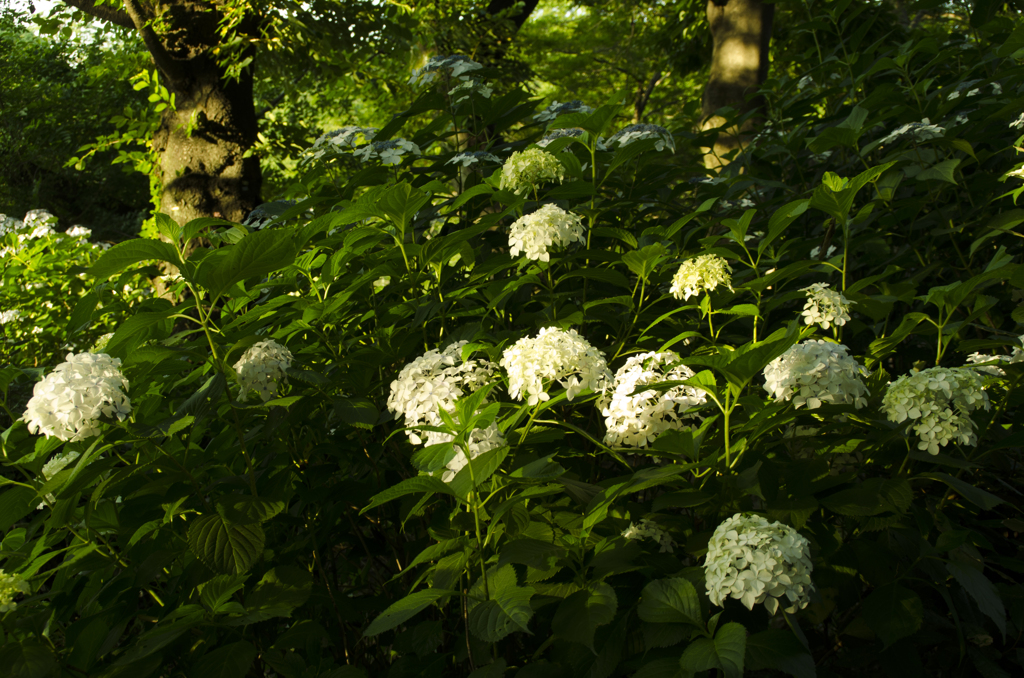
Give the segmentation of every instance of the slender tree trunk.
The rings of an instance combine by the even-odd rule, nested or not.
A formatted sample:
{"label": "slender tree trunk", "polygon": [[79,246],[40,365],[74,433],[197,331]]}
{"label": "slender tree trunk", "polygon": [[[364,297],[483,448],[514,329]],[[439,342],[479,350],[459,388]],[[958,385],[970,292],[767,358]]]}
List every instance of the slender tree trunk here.
{"label": "slender tree trunk", "polygon": [[[704,92],[702,104],[702,130],[720,127],[726,122],[725,118],[715,114],[718,109],[728,106],[743,114],[760,107],[763,103],[760,97],[748,98],[755,93],[767,77],[770,41],[775,5],[756,0],[709,0],[706,11],[713,39],[713,50],[710,77]],[[705,166],[715,170],[728,163],[730,154],[745,147],[749,142],[755,122],[752,117],[742,124],[720,131],[712,148],[705,148]]]}

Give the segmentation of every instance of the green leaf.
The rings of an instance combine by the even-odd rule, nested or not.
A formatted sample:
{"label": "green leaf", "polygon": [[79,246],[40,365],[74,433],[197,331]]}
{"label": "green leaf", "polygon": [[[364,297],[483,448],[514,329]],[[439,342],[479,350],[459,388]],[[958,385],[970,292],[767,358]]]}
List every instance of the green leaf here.
{"label": "green leaf", "polygon": [[772,670],[784,672],[797,678],[815,678],[816,672],[813,658],[791,631],[780,629],[769,629],[748,637],[746,641],[746,669],[751,671],[764,670]]}
{"label": "green leaf", "polygon": [[640,603],[637,610],[641,619],[648,622],[665,623],[682,623],[694,625],[700,628],[704,626],[701,613],[698,594],[692,583],[684,578],[670,578],[649,582],[642,591]]}
{"label": "green leaf", "polygon": [[91,324],[94,311],[100,300],[99,294],[94,290],[87,293],[80,298],[74,308],[65,327],[65,337],[68,341],[79,332],[85,329]]}
{"label": "green leaf", "polygon": [[650,276],[668,256],[668,251],[660,242],[645,246],[641,249],[628,252],[622,256],[622,260],[630,269],[634,273],[643,280],[648,280]]}
{"label": "green leaf", "polygon": [[951,562],[946,565],[947,569],[975,601],[981,611],[993,621],[1005,639],[1006,633],[1006,610],[997,590],[990,580],[980,571],[970,566],[955,562]]}
{"label": "green leaf", "polygon": [[245,678],[257,656],[257,649],[249,641],[238,641],[217,648],[207,653],[198,659],[189,675],[195,678]]}
{"label": "green leaf", "polygon": [[238,574],[234,575],[219,575],[199,586],[200,600],[210,611],[216,613],[221,606],[229,601],[235,592],[241,589],[250,575],[246,574]]}
{"label": "green leaf", "polygon": [[225,574],[240,573],[247,571],[263,551],[265,536],[260,524],[238,525],[228,524],[221,515],[206,515],[197,519],[189,526],[187,535],[189,546],[193,553],[212,569]]}
{"label": "green leaf", "polygon": [[14,487],[0,493],[0,533],[6,533],[14,523],[20,520],[34,509],[38,502],[35,490],[23,487]]}
{"label": "green leaf", "polygon": [[357,428],[366,429],[372,428],[378,421],[380,414],[373,402],[366,398],[354,397],[341,397],[334,399],[334,414],[344,422]]}
{"label": "green leaf", "polygon": [[53,653],[47,645],[29,636],[29,639],[9,643],[0,650],[0,666],[3,666],[4,675],[8,678],[53,678],[61,674],[59,667]]}
{"label": "green leaf", "polygon": [[548,570],[550,566],[550,559],[563,557],[567,554],[564,548],[555,544],[535,539],[524,537],[507,542],[501,549],[499,555],[499,566],[508,563],[513,563],[527,565],[540,570]]}
{"label": "green leaf", "polygon": [[153,339],[163,339],[169,336],[173,330],[173,320],[167,317],[174,312],[173,308],[169,307],[164,310],[160,311],[138,313],[121,323],[105,347],[104,352],[114,357],[125,359],[140,343]]}
{"label": "green leaf", "polygon": [[614,589],[605,582],[600,582],[595,590],[583,590],[572,594],[560,603],[552,622],[552,632],[567,640],[580,643],[594,651],[594,636],[598,627],[609,623],[614,619],[617,608],[617,599]]}
{"label": "green leaf", "polygon": [[955,185],[957,182],[954,175],[954,171],[960,163],[962,159],[949,159],[940,162],[917,174],[916,178],[918,181],[933,180],[938,180],[950,183]]}
{"label": "green leaf", "polygon": [[253,623],[276,617],[290,617],[293,611],[304,604],[311,596],[313,581],[308,571],[297,566],[278,566],[268,571],[245,601],[247,614],[241,619],[245,623]]}
{"label": "green leaf", "polygon": [[744,671],[744,660],[747,635],[746,629],[742,624],[735,622],[730,622],[718,628],[714,638],[714,646],[726,678],[742,678]]}
{"label": "green leaf", "polygon": [[217,510],[227,523],[237,525],[243,525],[266,522],[283,511],[286,507],[285,502],[258,497],[230,495],[217,499]]}
{"label": "green leaf", "polygon": [[468,620],[470,631],[484,642],[497,642],[516,630],[530,634],[527,624],[534,612],[529,603],[534,591],[532,587],[511,586],[502,588],[497,591],[491,591],[491,599],[478,604],[470,610]]}
{"label": "green leaf", "polygon": [[392,629],[405,622],[436,601],[453,593],[452,591],[440,589],[425,589],[406,596],[390,606],[373,621],[363,634],[364,637],[371,637]]}
{"label": "green leaf", "polygon": [[691,672],[685,671],[680,667],[680,661],[674,658],[664,658],[651,661],[643,665],[640,670],[633,674],[632,678],[691,678],[693,674]]}
{"label": "green leaf", "polygon": [[883,642],[885,649],[902,638],[912,635],[920,628],[923,618],[923,605],[916,593],[894,583],[890,583],[875,589],[864,601],[862,608],[862,616],[867,625]]}
{"label": "green leaf", "polygon": [[377,494],[372,497],[369,504],[360,511],[360,515],[375,507],[406,495],[423,492],[453,495],[452,491],[446,483],[435,477],[425,476],[416,476],[402,481],[396,485]]}
{"label": "green leaf", "polygon": [[104,280],[132,265],[147,260],[158,260],[168,262],[181,267],[181,262],[176,251],[172,245],[163,241],[142,238],[131,240],[117,244],[105,251],[92,267],[88,270],[88,274],[99,281]]}
{"label": "green leaf", "polygon": [[244,237],[237,243],[214,251],[202,259],[194,275],[195,282],[210,292],[211,299],[216,299],[235,284],[246,279],[267,274],[287,267],[294,261],[297,251],[292,232],[288,230],[265,230],[252,233]]}
{"label": "green leaf", "polygon": [[939,472],[925,472],[917,475],[916,478],[922,478],[938,480],[946,484],[967,500],[985,510],[990,510],[1005,501],[995,495],[974,486],[961,479]]}

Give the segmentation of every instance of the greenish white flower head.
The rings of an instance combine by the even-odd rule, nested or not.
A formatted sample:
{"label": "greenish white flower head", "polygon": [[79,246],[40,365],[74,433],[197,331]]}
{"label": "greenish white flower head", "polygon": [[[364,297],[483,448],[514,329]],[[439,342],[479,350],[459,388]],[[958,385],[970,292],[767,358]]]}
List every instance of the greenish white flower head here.
{"label": "greenish white flower head", "polygon": [[327,154],[337,154],[344,151],[354,150],[358,147],[360,139],[365,144],[370,142],[378,130],[374,128],[365,128],[357,126],[348,126],[335,130],[327,132],[319,137],[307,152],[314,159],[318,159]]}
{"label": "greenish white flower head", "polygon": [[647,538],[651,539],[660,545],[659,553],[673,553],[676,544],[667,531],[661,528],[655,523],[647,519],[643,519],[636,523],[631,523],[627,529],[622,531],[621,536],[627,539],[634,540],[639,540]]}
{"label": "greenish white flower head", "polygon": [[979,408],[988,410],[990,406],[988,395],[983,389],[983,378],[974,370],[967,367],[954,368],[934,367],[919,371],[915,370],[891,383],[883,399],[882,408],[889,420],[899,423],[909,421],[919,438],[918,449],[925,450],[934,455],[938,454],[940,446],[946,446],[951,440],[966,445],[976,445],[975,425],[969,414]]}
{"label": "greenish white flower head", "polygon": [[252,391],[256,391],[264,403],[278,394],[281,385],[287,383],[286,372],[291,365],[294,356],[290,350],[272,339],[256,342],[247,349],[233,367],[241,387],[238,400],[245,400]]}
{"label": "greenish white flower head", "polygon": [[[968,362],[964,366],[986,374],[998,377],[1002,377],[1006,376],[1005,371],[996,365],[984,365],[984,363],[990,363],[995,361],[1012,364],[1024,362],[1024,351],[1021,346],[1015,346],[1012,350],[1012,355],[986,355],[979,353],[973,353],[968,356]],[[1024,345],[1024,334],[1017,338],[1018,344]]]}
{"label": "greenish white flower head", "polygon": [[929,118],[923,118],[921,122],[910,123],[903,125],[885,137],[882,141],[882,145],[888,144],[905,135],[909,135],[913,136],[916,142],[922,142],[937,138],[943,137],[945,133],[945,129],[939,125],[931,124]]}
{"label": "greenish white flower head", "polygon": [[550,261],[550,248],[555,247],[566,247],[573,242],[585,242],[582,217],[551,204],[546,204],[536,211],[520,218],[512,224],[509,237],[509,256],[516,257],[522,252],[531,261]]}
{"label": "greenish white flower head", "polygon": [[543,183],[556,181],[560,183],[564,180],[565,172],[563,165],[559,162],[556,156],[539,148],[529,148],[523,151],[513,153],[505,162],[502,169],[500,184],[500,188],[509,190],[517,194],[536,189]]}
{"label": "greenish white flower head", "polygon": [[17,596],[31,593],[31,588],[27,581],[20,575],[15,573],[6,573],[0,568],[0,613],[5,613],[14,610],[18,604],[13,601]]}
{"label": "greenish white flower head", "polygon": [[[445,424],[438,411],[443,410],[459,423],[454,407],[457,400],[476,391],[494,380],[498,367],[488,360],[462,360],[462,349],[468,342],[459,340],[440,352],[432,349],[405,366],[391,385],[391,391],[387,404],[392,412],[403,415],[405,426],[411,428],[422,426],[441,427]],[[469,458],[462,449],[457,447],[455,456],[448,462],[442,480],[448,483],[473,458],[505,444],[505,439],[495,421],[486,428],[472,430],[467,441]],[[413,444],[434,445],[452,442],[455,436],[445,432],[407,430],[407,435]]]}
{"label": "greenish white flower head", "polygon": [[710,539],[705,563],[706,587],[711,602],[721,607],[728,598],[738,599],[749,609],[761,602],[773,616],[781,605],[790,614],[809,605],[813,584],[810,576],[813,569],[809,541],[792,528],[779,522],[770,523],[761,516],[737,513],[719,525]]}
{"label": "greenish white flower head", "polygon": [[13,322],[17,320],[21,317],[21,311],[17,309],[11,309],[4,311],[0,312],[0,325],[1,325]]}
{"label": "greenish white flower head", "polygon": [[655,149],[662,152],[667,146],[674,154],[675,148],[673,135],[665,128],[657,125],[642,123],[627,126],[613,135],[609,140],[609,144],[615,143],[623,147],[640,140],[651,139],[656,140]]}
{"label": "greenish white flower head", "polygon": [[76,225],[66,231],[65,235],[69,237],[80,238],[87,238],[91,237],[92,231],[90,229],[80,225]]}
{"label": "greenish white flower head", "polygon": [[98,435],[100,431],[99,418],[116,416],[121,421],[132,411],[130,401],[126,394],[129,384],[120,371],[121,360],[102,353],[85,353],[67,354],[65,362],[61,363],[35,386],[22,418],[31,433],[52,436],[64,441],[75,441]]}
{"label": "greenish white flower head", "polygon": [[458,164],[464,167],[469,167],[477,163],[485,161],[492,162],[497,164],[501,164],[501,159],[491,153],[483,151],[477,151],[473,152],[463,152],[456,154],[444,164]]}
{"label": "greenish white flower head", "polygon": [[796,408],[805,406],[809,409],[816,409],[825,404],[852,404],[859,409],[867,405],[868,390],[862,379],[868,374],[867,370],[848,354],[846,346],[821,340],[809,340],[790,347],[786,352],[769,363],[764,372],[766,382],[764,387],[776,401],[793,401]]}
{"label": "greenish white flower head", "polygon": [[1008,125],[1012,128],[1018,130],[1024,129],[1024,113],[1021,113],[1016,120]]}
{"label": "greenish white flower head", "polygon": [[421,156],[421,150],[417,144],[402,138],[398,138],[385,141],[374,141],[363,146],[355,151],[354,155],[360,158],[364,163],[374,159],[379,159],[382,165],[388,166],[400,164],[402,157],[410,153],[416,156]]}
{"label": "greenish white flower head", "polygon": [[690,429],[700,416],[686,413],[688,409],[706,403],[706,392],[690,386],[680,385],[663,392],[649,390],[631,395],[638,387],[665,381],[681,381],[694,377],[694,371],[680,364],[666,371],[667,366],[680,360],[678,354],[669,351],[661,353],[649,352],[630,357],[616,373],[609,393],[604,394],[598,402],[598,407],[604,417],[607,431],[603,441],[610,446],[646,447],[667,430]]}
{"label": "greenish white flower head", "polygon": [[545,388],[546,383],[557,381],[566,389],[567,400],[571,400],[583,390],[604,391],[613,379],[607,365],[604,353],[595,348],[574,330],[564,330],[554,327],[542,328],[536,338],[524,337],[503,352],[503,356],[499,364],[506,370],[509,380],[509,393],[512,398],[518,400],[526,399],[528,405],[532,406],[551,399]]}
{"label": "greenish white flower head", "polygon": [[853,303],[838,291],[830,289],[829,283],[815,283],[801,290],[806,293],[807,297],[802,314],[806,325],[818,324],[822,329],[828,329],[833,326],[843,326],[850,320],[849,307]]}
{"label": "greenish white flower head", "polygon": [[431,84],[438,75],[466,80],[470,77],[465,74],[484,68],[481,64],[474,61],[463,55],[452,55],[448,56],[432,56],[423,67],[414,70],[408,84],[415,86]]}
{"label": "greenish white flower head", "polygon": [[555,101],[534,116],[534,120],[538,122],[548,122],[555,119],[560,115],[579,112],[580,113],[588,114],[592,113],[594,109],[588,106],[579,100],[573,100],[569,102],[562,103]]}
{"label": "greenish white flower head", "polygon": [[671,294],[678,299],[688,300],[690,296],[695,296],[704,291],[711,292],[721,284],[732,290],[731,281],[731,268],[726,260],[717,254],[703,254],[684,261],[674,276],[670,290]]}

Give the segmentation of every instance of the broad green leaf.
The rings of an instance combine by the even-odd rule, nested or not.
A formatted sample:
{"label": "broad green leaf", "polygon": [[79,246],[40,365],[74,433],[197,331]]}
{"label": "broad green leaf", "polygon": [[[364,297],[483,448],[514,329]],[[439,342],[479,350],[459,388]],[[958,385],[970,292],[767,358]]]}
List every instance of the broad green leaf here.
{"label": "broad green leaf", "polygon": [[552,622],[552,629],[554,633],[567,640],[580,643],[593,650],[594,646],[594,636],[598,627],[609,623],[614,619],[617,608],[617,600],[614,588],[602,581],[594,590],[585,589],[577,592],[564,599],[559,605]]}
{"label": "broad green leaf", "polygon": [[163,339],[169,336],[173,330],[173,320],[167,317],[175,311],[168,302],[168,308],[162,311],[142,312],[132,316],[119,325],[105,347],[104,352],[114,357],[125,359],[139,344],[152,339]]}
{"label": "broad green leaf", "polygon": [[219,575],[199,586],[200,598],[202,602],[210,611],[215,613],[223,604],[229,601],[234,593],[244,587],[245,581],[251,576],[247,574],[237,574],[233,575]]}
{"label": "broad green leaf", "polygon": [[217,648],[205,654],[196,661],[189,675],[195,678],[245,678],[257,656],[257,650],[249,641],[237,641]]}
{"label": "broad green leaf", "polygon": [[681,668],[679,659],[674,658],[667,658],[657,659],[644,664],[631,678],[692,678],[692,672],[685,671]]}
{"label": "broad green leaf", "polygon": [[960,163],[962,159],[946,159],[932,166],[917,174],[915,178],[919,181],[932,180],[938,180],[950,183],[955,185],[957,182],[954,175],[955,170]]}
{"label": "broad green leaf", "polygon": [[99,295],[94,289],[81,297],[76,304],[65,326],[65,337],[68,341],[79,332],[85,329],[91,324],[93,315],[96,308],[100,301]]}
{"label": "broad green leaf", "polygon": [[1001,498],[984,490],[980,489],[961,479],[939,472],[922,472],[915,477],[937,480],[946,484],[964,498],[984,510],[990,510],[1005,501]]}
{"label": "broad green leaf", "polygon": [[53,678],[62,674],[52,651],[45,643],[31,637],[17,642],[10,642],[0,649],[0,666],[3,666],[3,673],[8,678]]}
{"label": "broad green leaf", "polygon": [[262,497],[230,495],[220,498],[217,502],[218,512],[226,522],[236,525],[242,525],[266,522],[283,511],[287,507],[284,501],[271,500]]}
{"label": "broad green leaf", "polygon": [[363,633],[363,637],[371,637],[392,629],[405,622],[436,601],[453,593],[452,591],[436,589],[426,589],[411,594],[393,604],[377,617]]}
{"label": "broad green leaf", "polygon": [[540,570],[548,570],[550,566],[550,560],[560,558],[566,555],[565,549],[559,545],[535,539],[525,537],[512,540],[503,545],[499,553],[499,565],[510,563],[528,565]]}
{"label": "broad green leaf", "polygon": [[703,624],[698,595],[692,583],[684,578],[671,578],[652,581],[644,587],[637,613],[643,621],[658,623],[684,623],[703,628]]}
{"label": "broad green leaf", "polygon": [[780,629],[770,629],[749,636],[746,641],[745,666],[747,670],[771,670],[783,672],[798,678],[815,678],[816,672],[813,658],[791,631]]}
{"label": "broad green leaf", "polygon": [[747,636],[746,628],[742,624],[735,622],[730,622],[718,628],[714,637],[714,646],[726,678],[742,678],[744,671],[744,661]]}
{"label": "broad green leaf", "polygon": [[496,642],[516,631],[530,633],[527,625],[534,612],[529,603],[535,589],[528,587],[510,586],[491,592],[491,599],[478,604],[470,610],[468,620],[470,631],[484,642]]}
{"label": "broad green leaf", "polygon": [[288,267],[294,261],[297,251],[292,232],[288,230],[264,230],[249,234],[233,245],[223,247],[204,257],[194,274],[195,282],[210,292],[211,298],[215,300],[235,284],[246,279],[267,274]]}
{"label": "broad green leaf", "polygon": [[214,571],[227,574],[242,573],[248,570],[263,551],[265,536],[260,524],[238,525],[228,524],[221,515],[205,515],[194,520],[187,530],[188,541],[191,551]]}
{"label": "broad green leaf", "polygon": [[651,274],[658,269],[660,265],[668,256],[668,252],[662,244],[656,243],[625,253],[622,257],[622,261],[628,266],[633,273],[643,280],[648,280]]}
{"label": "broad green leaf", "polygon": [[895,583],[890,583],[876,589],[864,600],[861,611],[864,620],[868,626],[883,642],[884,647],[888,647],[898,640],[913,634],[921,627],[924,610],[923,605],[917,594]]}
{"label": "broad green leaf", "polygon": [[89,270],[88,274],[97,280],[102,281],[134,264],[149,260],[165,261],[178,266],[182,265],[177,252],[171,244],[162,241],[142,238],[126,241],[115,245],[107,250],[103,254]]}
{"label": "broad green leaf", "polygon": [[1005,639],[1006,633],[1006,611],[1000,595],[991,581],[980,571],[970,566],[955,562],[948,562],[946,568],[976,602],[980,610],[993,621]]}
{"label": "broad green leaf", "polygon": [[273,568],[266,573],[252,592],[246,598],[245,602],[247,614],[240,620],[246,623],[253,623],[276,617],[290,617],[294,610],[306,603],[311,594],[313,583],[308,570],[295,566],[285,565]]}

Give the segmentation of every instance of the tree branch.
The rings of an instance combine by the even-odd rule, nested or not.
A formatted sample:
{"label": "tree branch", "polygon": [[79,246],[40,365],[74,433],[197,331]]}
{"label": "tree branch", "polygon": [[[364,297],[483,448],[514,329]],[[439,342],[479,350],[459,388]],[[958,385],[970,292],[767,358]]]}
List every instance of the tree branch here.
{"label": "tree branch", "polygon": [[128,13],[108,5],[96,5],[94,0],[62,0],[66,4],[78,9],[95,18],[126,28],[134,29],[136,27]]}
{"label": "tree branch", "polygon": [[169,54],[152,28],[149,24],[149,17],[144,14],[141,7],[136,0],[124,0],[125,9],[127,14],[140,35],[147,49],[151,55],[158,69],[170,80],[172,84],[185,80],[185,72],[180,63]]}

